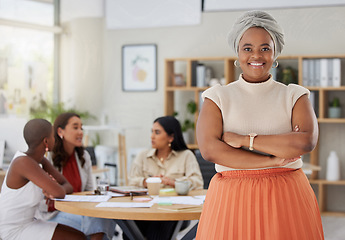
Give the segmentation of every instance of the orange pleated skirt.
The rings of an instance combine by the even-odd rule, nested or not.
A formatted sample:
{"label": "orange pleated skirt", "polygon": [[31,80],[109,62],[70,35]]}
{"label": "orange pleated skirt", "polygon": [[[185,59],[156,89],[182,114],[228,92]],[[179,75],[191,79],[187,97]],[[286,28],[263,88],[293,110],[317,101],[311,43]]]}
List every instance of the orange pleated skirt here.
{"label": "orange pleated skirt", "polygon": [[300,169],[274,168],[275,169],[253,170],[242,170],[228,171],[217,173],[212,179],[206,197],[198,227],[196,240],[218,240],[222,239],[231,240],[317,240],[324,239],[322,224],[317,201],[314,193],[304,172]]}

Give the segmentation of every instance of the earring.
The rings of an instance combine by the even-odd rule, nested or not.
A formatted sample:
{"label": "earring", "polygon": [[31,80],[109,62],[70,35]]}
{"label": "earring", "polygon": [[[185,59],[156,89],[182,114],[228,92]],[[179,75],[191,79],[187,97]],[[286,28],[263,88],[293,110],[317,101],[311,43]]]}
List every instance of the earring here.
{"label": "earring", "polygon": [[48,145],[46,145],[45,151],[48,152],[49,150]]}
{"label": "earring", "polygon": [[59,136],[63,141],[63,135],[59,135]]}
{"label": "earring", "polygon": [[234,62],[234,66],[238,68],[240,67],[240,65],[238,61],[239,60],[235,60]]}
{"label": "earring", "polygon": [[276,66],[272,65],[272,68],[276,68],[280,65],[279,64],[277,60],[275,60],[275,64],[277,65],[274,65]]}
{"label": "earring", "polygon": [[171,148],[171,143],[169,142],[168,146]]}

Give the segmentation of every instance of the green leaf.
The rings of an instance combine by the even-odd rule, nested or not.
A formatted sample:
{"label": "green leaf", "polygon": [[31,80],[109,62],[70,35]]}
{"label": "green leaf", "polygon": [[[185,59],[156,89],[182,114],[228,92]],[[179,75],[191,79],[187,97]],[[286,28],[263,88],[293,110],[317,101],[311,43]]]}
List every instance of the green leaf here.
{"label": "green leaf", "polygon": [[30,117],[33,118],[42,118],[47,120],[51,122],[52,123],[55,121],[56,117],[62,113],[69,112],[73,112],[77,114],[83,119],[90,119],[88,118],[96,119],[96,117],[88,112],[89,111],[81,111],[77,109],[73,108],[65,108],[64,103],[60,102],[61,103],[54,104],[50,104],[46,103],[45,105],[42,105],[38,108],[30,108]]}
{"label": "green leaf", "polygon": [[196,111],[197,107],[195,101],[190,101],[187,105],[187,110],[190,114],[194,114]]}
{"label": "green leaf", "polygon": [[333,107],[340,107],[340,101],[338,97],[334,97],[332,101],[331,103],[330,101],[330,106]]}

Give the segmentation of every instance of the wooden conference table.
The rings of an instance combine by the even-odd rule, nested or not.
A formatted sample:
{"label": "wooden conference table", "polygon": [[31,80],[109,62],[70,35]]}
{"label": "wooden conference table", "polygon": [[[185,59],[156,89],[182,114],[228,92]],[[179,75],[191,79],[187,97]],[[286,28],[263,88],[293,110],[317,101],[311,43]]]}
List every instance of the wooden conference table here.
{"label": "wooden conference table", "polygon": [[[176,236],[184,220],[197,220],[200,218],[202,207],[198,208],[174,211],[170,210],[165,210],[159,209],[159,205],[155,204],[149,208],[137,208],[101,207],[95,207],[99,203],[93,202],[75,202],[55,201],[55,208],[61,211],[73,214],[102,218],[114,219],[130,239],[140,240],[144,238],[134,221],[135,220],[144,220],[167,221],[179,221],[174,232],[173,237]],[[186,240],[195,238],[197,223],[182,239]],[[119,197],[111,198],[108,202],[132,202],[131,198],[129,197]],[[189,196],[206,195],[206,190],[193,190],[187,195]],[[169,194],[161,196],[173,196]],[[140,198],[144,196],[136,196]]]}

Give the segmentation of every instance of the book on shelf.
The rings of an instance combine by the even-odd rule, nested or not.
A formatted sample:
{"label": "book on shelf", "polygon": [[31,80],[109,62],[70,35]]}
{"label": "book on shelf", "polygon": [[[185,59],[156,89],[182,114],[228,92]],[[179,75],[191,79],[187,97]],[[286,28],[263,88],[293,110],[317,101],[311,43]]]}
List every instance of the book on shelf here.
{"label": "book on shelf", "polygon": [[191,86],[196,86],[196,68],[198,64],[198,62],[196,61],[192,61],[192,73]]}
{"label": "book on shelf", "polygon": [[341,59],[337,58],[336,58],[334,59],[333,60],[333,80],[332,78],[333,87],[340,87],[341,85]]}
{"label": "book on shelf", "polygon": [[314,82],[315,74],[315,70],[314,59],[308,59],[309,63],[308,61],[308,77],[309,79],[308,86],[315,86]]}
{"label": "book on shelf", "polygon": [[326,87],[328,84],[328,75],[327,77],[328,71],[327,69],[328,65],[328,60],[326,59],[321,59],[320,62],[320,76],[321,74],[320,80],[321,78],[320,85],[322,87]]}
{"label": "book on shelf", "polygon": [[320,59],[314,59],[313,61],[315,74],[314,75],[314,81],[313,81],[311,86],[320,86],[321,82],[320,63]]}
{"label": "book on shelf", "polygon": [[333,79],[333,59],[327,59],[327,76],[328,80],[327,82],[327,86],[333,86],[333,81],[332,83]]}
{"label": "book on shelf", "polygon": [[307,59],[303,59],[302,64],[303,73],[302,71],[303,79],[303,85],[306,86],[310,86],[310,81],[308,73],[309,72],[309,68],[308,63],[309,65],[309,60]]}
{"label": "book on shelf", "polygon": [[341,74],[342,60],[339,58],[323,58],[319,59],[317,58],[315,59],[303,59],[302,63],[303,73],[302,71],[303,83],[304,86],[311,86],[332,87],[341,87]]}
{"label": "book on shelf", "polygon": [[206,70],[206,66],[203,64],[198,64],[196,68],[196,86],[199,87],[203,87],[205,86]]}

